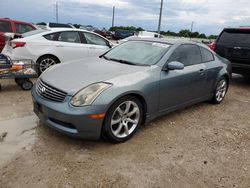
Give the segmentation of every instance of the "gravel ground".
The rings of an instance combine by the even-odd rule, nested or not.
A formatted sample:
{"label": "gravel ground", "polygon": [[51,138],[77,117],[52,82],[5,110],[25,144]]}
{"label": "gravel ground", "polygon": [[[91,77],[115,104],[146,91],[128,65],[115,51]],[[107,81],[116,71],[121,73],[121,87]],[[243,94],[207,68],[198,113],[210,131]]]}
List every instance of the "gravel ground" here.
{"label": "gravel ground", "polygon": [[32,103],[30,93],[23,91],[11,81],[1,80],[2,88],[0,95],[0,188],[17,187],[64,187],[68,188],[75,187],[172,187],[181,188],[212,187],[250,187],[250,83],[239,76],[234,76],[232,85],[224,102],[219,105],[212,105],[208,103],[202,103],[186,109],[172,113],[157,119],[141,128],[133,138],[125,143],[119,144],[112,144],[102,140],[97,142],[78,140],[69,138],[41,125],[32,111]]}

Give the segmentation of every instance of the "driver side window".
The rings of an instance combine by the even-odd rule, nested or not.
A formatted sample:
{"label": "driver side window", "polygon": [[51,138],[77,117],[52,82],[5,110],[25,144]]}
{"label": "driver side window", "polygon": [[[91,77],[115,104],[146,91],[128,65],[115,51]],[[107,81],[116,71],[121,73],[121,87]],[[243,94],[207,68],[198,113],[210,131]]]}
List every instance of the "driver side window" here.
{"label": "driver side window", "polygon": [[201,53],[199,47],[195,45],[191,44],[185,44],[180,46],[173,52],[173,53],[169,59],[168,62],[177,61],[183,64],[185,65],[183,66],[189,66],[202,63]]}

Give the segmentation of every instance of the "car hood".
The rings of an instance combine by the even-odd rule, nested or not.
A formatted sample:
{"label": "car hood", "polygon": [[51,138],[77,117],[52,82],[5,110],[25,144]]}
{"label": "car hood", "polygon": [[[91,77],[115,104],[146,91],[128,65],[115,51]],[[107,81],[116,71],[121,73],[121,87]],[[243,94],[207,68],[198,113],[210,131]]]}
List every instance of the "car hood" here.
{"label": "car hood", "polygon": [[94,83],[100,82],[104,82],[121,76],[128,75],[138,72],[148,70],[150,69],[150,66],[137,66],[124,64],[118,63],[120,62],[109,61],[99,58],[86,58],[88,59],[83,59],[75,61],[59,64],[52,67],[45,71],[40,77],[44,82],[53,87],[66,92],[70,95],[74,94],[83,88]]}

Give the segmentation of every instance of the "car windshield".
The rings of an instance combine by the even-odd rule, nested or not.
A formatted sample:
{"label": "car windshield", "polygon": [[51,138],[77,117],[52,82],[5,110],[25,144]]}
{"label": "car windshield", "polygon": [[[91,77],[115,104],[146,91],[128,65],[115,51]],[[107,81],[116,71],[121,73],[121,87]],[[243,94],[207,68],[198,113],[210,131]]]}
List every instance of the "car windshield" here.
{"label": "car windshield", "polygon": [[45,29],[38,29],[36,30],[35,30],[28,32],[22,34],[22,37],[27,37],[37,34],[49,31]]}
{"label": "car windshield", "polygon": [[168,50],[170,46],[169,44],[156,42],[136,41],[129,41],[118,46],[113,49],[103,56],[108,60],[112,60],[117,61],[121,63],[124,63],[138,65],[152,65],[157,63],[163,56]]}

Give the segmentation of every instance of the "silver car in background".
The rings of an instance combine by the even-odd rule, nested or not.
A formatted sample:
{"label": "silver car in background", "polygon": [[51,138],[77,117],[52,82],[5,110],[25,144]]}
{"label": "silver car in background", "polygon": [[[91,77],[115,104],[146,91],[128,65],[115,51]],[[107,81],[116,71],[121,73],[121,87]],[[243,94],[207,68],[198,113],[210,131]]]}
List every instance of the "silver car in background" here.
{"label": "silver car in background", "polygon": [[52,67],[44,72],[40,77],[36,85],[32,91],[35,112],[44,124],[63,133],[75,137],[87,139],[97,139],[102,136],[114,142],[122,142],[131,138],[142,124],[150,121],[157,117],[176,110],[182,108],[204,101],[211,101],[217,104],[222,102],[227,92],[231,75],[231,63],[225,59],[218,56],[207,47],[205,45],[189,41],[172,40],[164,39],[135,39],[117,46],[100,57],[84,59],[69,63],[60,64]]}

